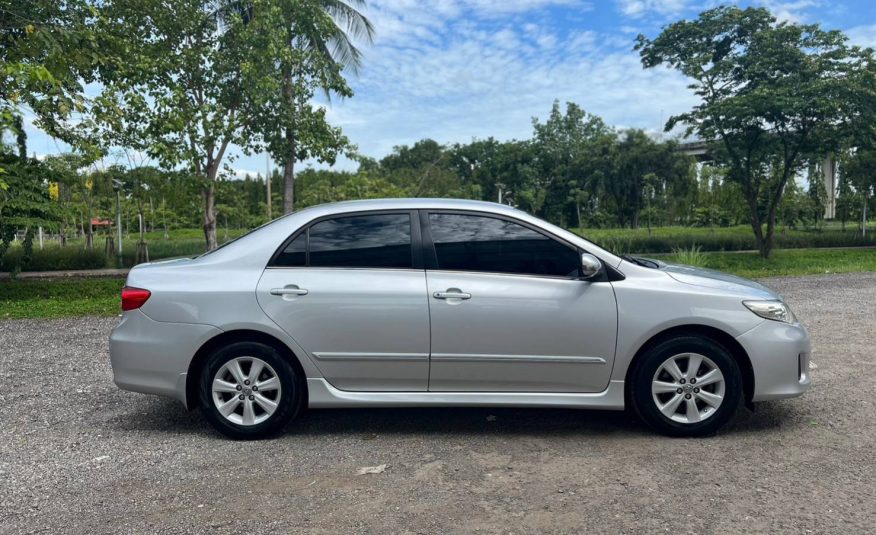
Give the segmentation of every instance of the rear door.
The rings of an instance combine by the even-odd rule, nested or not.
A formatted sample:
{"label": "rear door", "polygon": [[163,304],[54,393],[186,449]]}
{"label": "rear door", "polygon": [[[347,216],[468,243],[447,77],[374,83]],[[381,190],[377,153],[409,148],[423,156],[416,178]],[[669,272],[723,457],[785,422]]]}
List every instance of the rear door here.
{"label": "rear door", "polygon": [[617,313],[614,292],[609,282],[590,282],[579,279],[580,253],[576,248],[521,222],[486,214],[441,212],[434,211],[423,218],[431,324],[431,354],[429,391],[558,392],[599,392],[607,387],[613,362],[617,330]]}
{"label": "rear door", "polygon": [[291,237],[263,274],[258,287],[258,300],[265,312],[307,351],[329,382],[338,389],[356,391],[426,391],[428,379],[429,327],[425,274],[422,266],[419,224],[414,211],[338,215],[318,220]]}

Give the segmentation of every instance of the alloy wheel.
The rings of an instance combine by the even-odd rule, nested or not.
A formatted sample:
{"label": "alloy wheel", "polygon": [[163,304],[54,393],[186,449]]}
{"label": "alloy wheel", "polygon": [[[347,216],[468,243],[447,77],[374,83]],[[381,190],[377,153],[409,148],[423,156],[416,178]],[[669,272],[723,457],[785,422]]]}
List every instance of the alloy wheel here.
{"label": "alloy wheel", "polygon": [[725,393],[725,378],[719,367],[709,357],[696,353],[681,353],[668,358],[658,367],[652,380],[652,398],[657,407],[664,416],[676,422],[687,424],[698,423],[714,415],[723,402]]}
{"label": "alloy wheel", "polygon": [[211,388],[213,401],[219,413],[229,421],[238,425],[250,426],[259,424],[270,418],[278,408],[281,396],[281,384],[276,372],[267,362],[256,357],[242,356],[228,361],[218,370],[213,379]]}

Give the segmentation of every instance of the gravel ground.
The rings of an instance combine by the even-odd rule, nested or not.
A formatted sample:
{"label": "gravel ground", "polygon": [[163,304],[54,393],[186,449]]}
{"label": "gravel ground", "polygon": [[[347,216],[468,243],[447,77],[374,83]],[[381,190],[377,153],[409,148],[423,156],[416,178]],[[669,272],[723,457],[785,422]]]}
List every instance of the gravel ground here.
{"label": "gravel ground", "polygon": [[[657,437],[627,414],[569,410],[441,409],[310,411],[280,439],[252,443],[226,441],[210,430],[198,412],[186,412],[174,401],[120,391],[112,384],[106,341],[115,318],[0,322],[0,532],[103,533],[145,532],[484,533],[572,532],[872,532],[876,523],[876,436],[874,334],[876,273],[773,279],[764,282],[780,291],[813,333],[815,370],[812,390],[802,398],[758,405],[756,413],[742,411],[736,421],[716,437],[698,440]],[[387,464],[385,473],[356,476],[358,467]]]}

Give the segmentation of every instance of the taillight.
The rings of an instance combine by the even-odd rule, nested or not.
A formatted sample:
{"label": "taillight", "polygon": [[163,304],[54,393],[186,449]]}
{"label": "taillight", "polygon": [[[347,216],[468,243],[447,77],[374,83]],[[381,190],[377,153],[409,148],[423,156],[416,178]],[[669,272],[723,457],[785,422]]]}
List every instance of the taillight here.
{"label": "taillight", "polygon": [[125,286],[122,290],[122,310],[127,311],[140,308],[149,298],[152,294],[149,290],[138,288]]}

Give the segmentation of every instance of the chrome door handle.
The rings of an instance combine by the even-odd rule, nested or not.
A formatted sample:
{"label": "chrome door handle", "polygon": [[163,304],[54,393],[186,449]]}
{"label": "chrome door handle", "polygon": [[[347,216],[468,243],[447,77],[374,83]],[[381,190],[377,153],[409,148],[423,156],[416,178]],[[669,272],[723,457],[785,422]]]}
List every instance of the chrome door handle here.
{"label": "chrome door handle", "polygon": [[271,295],[283,296],[290,295],[301,296],[309,294],[309,290],[296,287],[287,287],[285,288],[274,288],[269,291]]}
{"label": "chrome door handle", "polygon": [[433,293],[433,297],[437,299],[457,299],[466,300],[471,298],[473,296],[469,293],[462,292],[456,291],[445,291],[443,292],[439,291]]}

